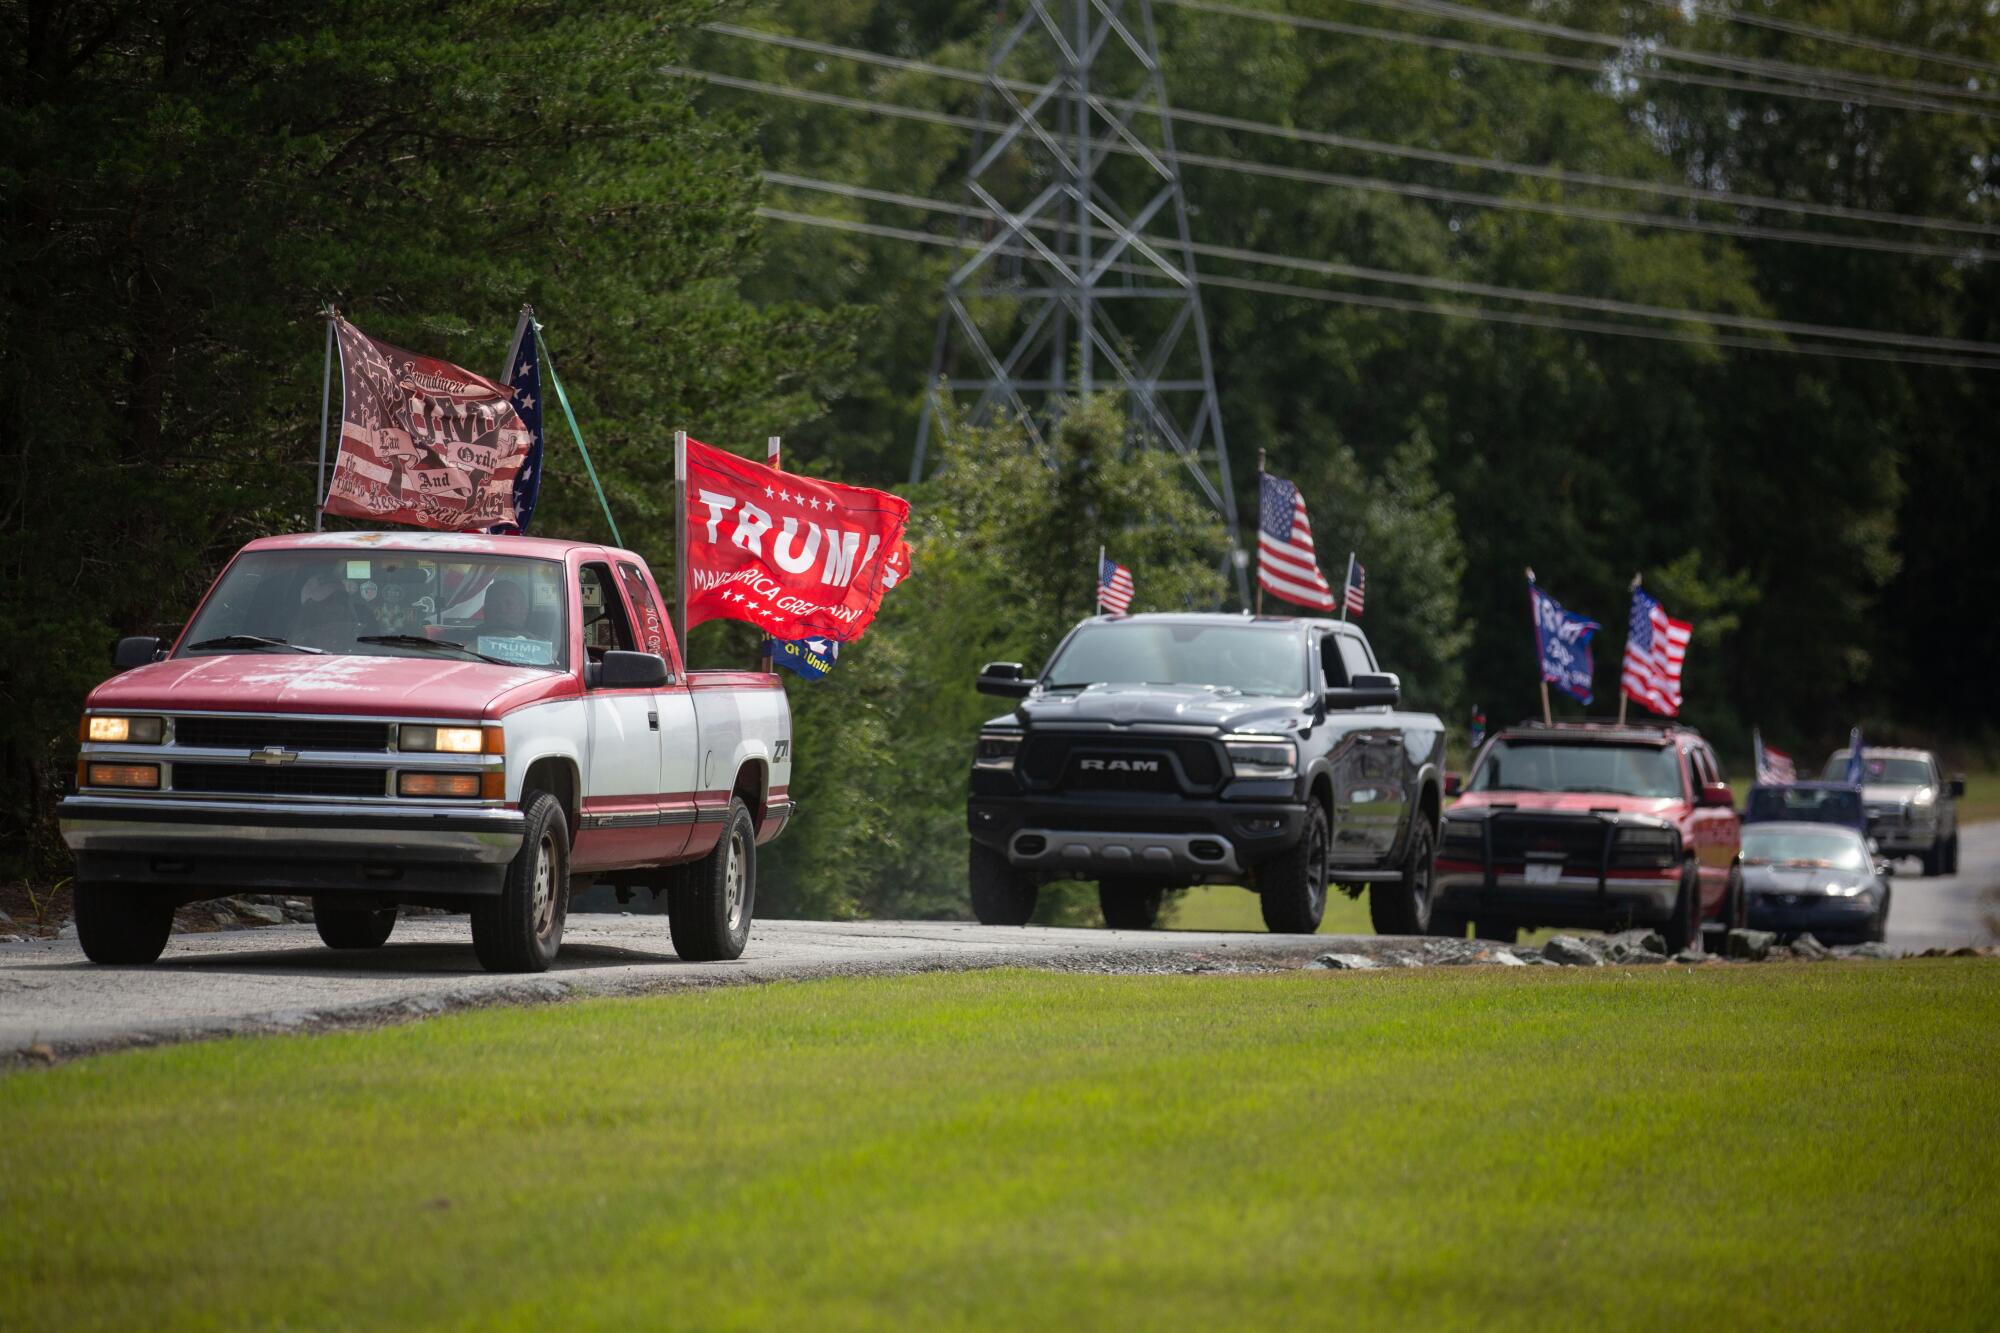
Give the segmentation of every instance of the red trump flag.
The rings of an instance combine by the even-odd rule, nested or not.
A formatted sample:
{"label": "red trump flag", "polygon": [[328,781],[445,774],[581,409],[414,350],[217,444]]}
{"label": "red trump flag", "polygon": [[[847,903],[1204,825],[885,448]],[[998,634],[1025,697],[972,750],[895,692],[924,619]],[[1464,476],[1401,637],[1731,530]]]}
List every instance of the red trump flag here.
{"label": "red trump flag", "polygon": [[334,323],[341,357],[343,399],[339,449],[323,509],[326,513],[434,529],[466,530],[514,520],[513,486],[534,439],[505,386],[450,363],[412,353],[370,338],[342,318]]}
{"label": "red trump flag", "polygon": [[773,468],[688,439],[685,444],[684,504],[687,626],[722,618],[748,621],[780,641],[819,636],[846,643],[857,639],[872,620],[885,592],[909,572],[908,551],[901,538],[910,512],[906,500],[880,491],[828,482]]}

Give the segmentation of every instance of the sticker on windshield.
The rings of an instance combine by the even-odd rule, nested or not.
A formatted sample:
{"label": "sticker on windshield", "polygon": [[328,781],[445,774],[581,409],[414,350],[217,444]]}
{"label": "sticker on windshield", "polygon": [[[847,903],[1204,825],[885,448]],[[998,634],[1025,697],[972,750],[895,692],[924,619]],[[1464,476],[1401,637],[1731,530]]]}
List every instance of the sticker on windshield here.
{"label": "sticker on windshield", "polygon": [[524,637],[482,636],[476,640],[475,650],[484,655],[519,664],[542,666],[553,665],[555,661],[554,644],[550,641]]}
{"label": "sticker on windshield", "polygon": [[371,562],[367,560],[347,560],[345,579],[351,581],[368,580],[371,576]]}

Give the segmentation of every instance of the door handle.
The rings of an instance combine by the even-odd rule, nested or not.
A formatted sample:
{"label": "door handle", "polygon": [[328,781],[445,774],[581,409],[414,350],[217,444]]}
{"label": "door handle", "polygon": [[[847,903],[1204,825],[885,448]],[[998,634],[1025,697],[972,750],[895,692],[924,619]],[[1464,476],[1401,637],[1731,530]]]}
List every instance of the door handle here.
{"label": "door handle", "polygon": [[650,730],[659,731],[659,715],[657,711],[649,711],[647,716]]}

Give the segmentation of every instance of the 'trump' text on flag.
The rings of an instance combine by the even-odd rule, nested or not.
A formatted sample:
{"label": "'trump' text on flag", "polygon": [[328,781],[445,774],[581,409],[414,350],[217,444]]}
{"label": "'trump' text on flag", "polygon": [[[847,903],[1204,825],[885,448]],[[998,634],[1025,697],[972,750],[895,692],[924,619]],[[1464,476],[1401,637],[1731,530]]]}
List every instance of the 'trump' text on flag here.
{"label": "'trump' text on flag", "polygon": [[1567,611],[1535,583],[1530,572],[1531,607],[1535,623],[1542,680],[1586,704],[1592,702],[1592,680],[1594,669],[1590,646],[1591,638],[1601,626],[1596,622]]}

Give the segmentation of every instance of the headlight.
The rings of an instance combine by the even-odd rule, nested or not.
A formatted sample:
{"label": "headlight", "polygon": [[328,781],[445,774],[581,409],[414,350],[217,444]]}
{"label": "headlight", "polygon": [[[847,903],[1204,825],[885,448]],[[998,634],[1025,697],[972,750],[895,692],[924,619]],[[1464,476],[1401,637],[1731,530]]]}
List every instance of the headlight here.
{"label": "headlight", "polygon": [[1482,825],[1479,820],[1446,818],[1442,824],[1440,836],[1440,850],[1447,854],[1476,857],[1483,853]]}
{"label": "headlight", "polygon": [[1224,744],[1230,758],[1234,776],[1238,778],[1286,779],[1298,776],[1296,748],[1291,741],[1276,737],[1225,738]]}
{"label": "headlight", "polygon": [[978,769],[1001,770],[1013,770],[1021,739],[1020,734],[1008,732],[988,732],[980,734],[973,766]]}
{"label": "headlight", "polygon": [[1837,882],[1829,881],[1823,887],[1823,893],[1830,897],[1855,897],[1866,891],[1866,886],[1859,883],[1845,884]]}
{"label": "headlight", "polygon": [[1626,868],[1663,868],[1671,866],[1679,860],[1680,840],[1678,832],[1671,827],[1624,826],[1617,829],[1613,836],[1612,857],[1614,864]]}
{"label": "headlight", "polygon": [[1912,799],[1912,804],[1919,807],[1927,807],[1934,803],[1936,796],[1935,790],[1927,787],[1916,792]]}
{"label": "headlight", "polygon": [[399,728],[398,745],[403,752],[422,753],[428,752],[470,754],[504,752],[504,733],[501,727],[404,725]]}
{"label": "headlight", "polygon": [[80,739],[93,742],[159,744],[163,741],[165,721],[162,717],[137,717],[117,715],[93,715],[85,718]]}

